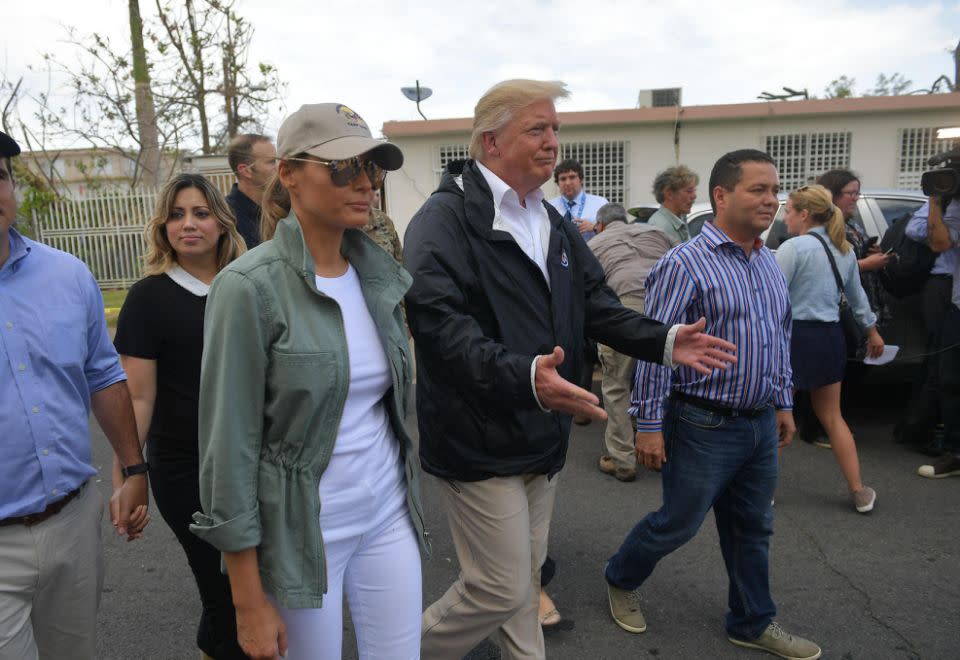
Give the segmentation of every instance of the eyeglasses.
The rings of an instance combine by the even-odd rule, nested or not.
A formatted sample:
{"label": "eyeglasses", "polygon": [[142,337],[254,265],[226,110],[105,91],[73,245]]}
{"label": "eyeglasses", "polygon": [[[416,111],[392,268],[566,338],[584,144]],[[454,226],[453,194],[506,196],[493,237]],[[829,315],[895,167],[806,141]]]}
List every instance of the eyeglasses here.
{"label": "eyeglasses", "polygon": [[854,199],[858,199],[860,196],[860,192],[861,191],[858,190],[854,191],[841,191],[841,195],[844,196],[848,196],[853,198]]}
{"label": "eyeglasses", "polygon": [[374,161],[356,156],[347,159],[333,160],[325,160],[317,158],[302,158],[290,157],[283,160],[322,164],[330,170],[331,180],[336,187],[346,187],[363,172],[368,178],[374,188],[381,187],[387,172]]}

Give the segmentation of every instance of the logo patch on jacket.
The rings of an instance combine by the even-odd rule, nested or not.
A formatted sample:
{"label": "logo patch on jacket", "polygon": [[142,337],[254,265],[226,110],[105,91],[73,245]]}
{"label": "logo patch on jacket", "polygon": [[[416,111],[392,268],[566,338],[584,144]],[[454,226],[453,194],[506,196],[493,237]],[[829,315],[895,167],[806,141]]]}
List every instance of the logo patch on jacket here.
{"label": "logo patch on jacket", "polygon": [[562,250],[561,255],[561,263],[562,267],[567,268],[568,268],[569,264],[568,258],[566,253],[565,250]]}

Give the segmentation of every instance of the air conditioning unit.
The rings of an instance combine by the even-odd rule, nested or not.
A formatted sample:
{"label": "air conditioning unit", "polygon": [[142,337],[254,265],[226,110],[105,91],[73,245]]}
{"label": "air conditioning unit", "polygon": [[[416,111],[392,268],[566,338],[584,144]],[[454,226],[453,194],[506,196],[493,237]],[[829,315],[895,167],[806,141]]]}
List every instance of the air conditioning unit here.
{"label": "air conditioning unit", "polygon": [[681,94],[682,88],[664,88],[660,89],[651,89],[641,90],[638,94],[637,108],[662,107],[671,107],[681,105]]}

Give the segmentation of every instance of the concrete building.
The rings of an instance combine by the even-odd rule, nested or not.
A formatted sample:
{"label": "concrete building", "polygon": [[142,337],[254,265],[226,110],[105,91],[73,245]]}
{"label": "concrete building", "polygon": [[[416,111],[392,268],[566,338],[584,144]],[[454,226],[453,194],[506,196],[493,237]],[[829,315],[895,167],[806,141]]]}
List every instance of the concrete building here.
{"label": "concrete building", "polygon": [[[584,165],[586,190],[628,206],[655,205],[651,185],[660,170],[681,162],[700,174],[699,198],[707,201],[707,181],[712,165],[721,154],[737,148],[756,148],[768,152],[778,163],[783,189],[790,190],[805,184],[821,172],[838,167],[848,167],[860,174],[864,187],[917,189],[929,156],[951,147],[949,142],[935,140],[936,128],[960,125],[960,93],[929,95],[857,98],[681,107],[677,106],[561,113],[561,157],[575,157]],[[386,206],[402,237],[409,220],[435,188],[446,162],[467,156],[472,118],[419,121],[386,121],[382,134],[404,151],[404,167],[386,178]],[[551,180],[544,188],[548,198],[559,194]]]}

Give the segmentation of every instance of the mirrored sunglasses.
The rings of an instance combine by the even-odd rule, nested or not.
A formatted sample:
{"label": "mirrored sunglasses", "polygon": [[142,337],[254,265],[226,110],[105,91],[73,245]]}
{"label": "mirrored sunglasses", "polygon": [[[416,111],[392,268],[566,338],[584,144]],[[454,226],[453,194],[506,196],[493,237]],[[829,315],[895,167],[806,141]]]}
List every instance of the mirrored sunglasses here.
{"label": "mirrored sunglasses", "polygon": [[347,159],[333,160],[325,160],[317,158],[302,158],[290,157],[283,160],[323,164],[330,170],[331,181],[338,187],[346,187],[362,172],[366,173],[373,187],[378,189],[386,177],[386,171],[373,161],[356,156]]}

